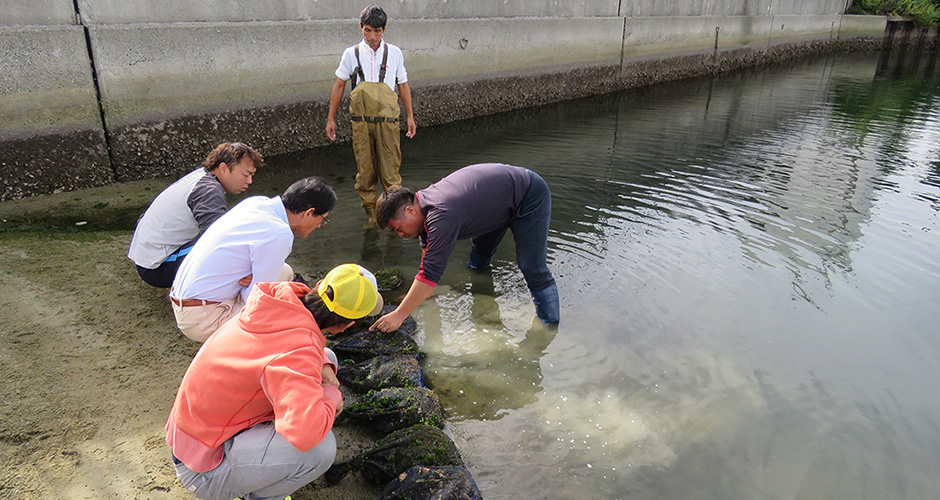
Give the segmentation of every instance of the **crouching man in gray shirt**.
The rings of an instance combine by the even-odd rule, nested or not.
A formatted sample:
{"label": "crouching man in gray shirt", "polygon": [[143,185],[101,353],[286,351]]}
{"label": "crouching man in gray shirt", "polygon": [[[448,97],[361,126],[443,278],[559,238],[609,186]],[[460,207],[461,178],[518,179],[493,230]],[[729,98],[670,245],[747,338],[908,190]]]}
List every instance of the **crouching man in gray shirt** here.
{"label": "crouching man in gray shirt", "polygon": [[178,180],[159,194],[139,219],[127,255],[136,265],[138,273],[145,282],[155,287],[169,288],[172,284],[178,269],[200,235],[226,211],[226,192],[236,194],[246,191],[250,185],[256,170],[265,164],[259,153],[245,144],[225,142],[213,149],[200,167]]}

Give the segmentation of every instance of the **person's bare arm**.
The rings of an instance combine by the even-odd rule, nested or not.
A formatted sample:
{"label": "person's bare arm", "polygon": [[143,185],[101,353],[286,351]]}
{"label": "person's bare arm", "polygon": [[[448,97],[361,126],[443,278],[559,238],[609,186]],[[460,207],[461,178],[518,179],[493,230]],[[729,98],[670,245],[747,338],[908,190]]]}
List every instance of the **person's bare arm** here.
{"label": "person's bare arm", "polygon": [[[330,385],[339,389],[340,384],[334,372],[334,367],[330,364],[324,364],[322,370],[322,385]],[[341,413],[344,405],[341,398],[336,405],[336,414]]]}
{"label": "person's bare arm", "polygon": [[390,332],[398,329],[406,318],[415,311],[420,304],[429,297],[433,295],[434,287],[428,284],[415,279],[405,297],[399,306],[393,311],[379,318],[370,328],[370,330],[377,330],[385,332]]}
{"label": "person's bare arm", "polygon": [[409,84],[406,82],[398,85],[399,95],[406,114],[407,124],[407,129],[406,136],[410,138],[414,137],[416,130],[416,123],[414,119],[412,103],[412,97]]}
{"label": "person's bare arm", "polygon": [[336,138],[336,128],[335,117],[337,112],[345,90],[346,80],[338,78],[331,90],[328,115],[325,131],[328,138],[333,142]]}

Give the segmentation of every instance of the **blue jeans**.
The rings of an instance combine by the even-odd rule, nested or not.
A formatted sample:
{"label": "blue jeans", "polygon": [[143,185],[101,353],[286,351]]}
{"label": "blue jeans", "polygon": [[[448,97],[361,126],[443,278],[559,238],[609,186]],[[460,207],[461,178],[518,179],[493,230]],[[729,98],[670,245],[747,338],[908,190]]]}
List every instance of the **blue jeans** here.
{"label": "blue jeans", "polygon": [[519,206],[507,226],[491,233],[472,238],[471,243],[472,248],[469,263],[471,267],[482,268],[490,264],[498,246],[507,230],[511,230],[515,241],[517,263],[525,278],[529,290],[534,294],[555,284],[553,277],[547,266],[547,238],[551,213],[551,195],[547,183],[535,172],[529,170],[530,185]]}

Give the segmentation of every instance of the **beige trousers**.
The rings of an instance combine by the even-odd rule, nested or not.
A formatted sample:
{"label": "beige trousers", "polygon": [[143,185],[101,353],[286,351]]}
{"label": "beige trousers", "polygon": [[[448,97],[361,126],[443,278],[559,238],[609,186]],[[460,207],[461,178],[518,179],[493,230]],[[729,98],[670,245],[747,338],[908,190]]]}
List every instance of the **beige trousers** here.
{"label": "beige trousers", "polygon": [[[185,336],[200,343],[204,342],[219,328],[226,322],[237,315],[244,304],[240,296],[213,304],[183,307],[171,301],[171,303],[178,327]],[[293,279],[294,275],[292,267],[285,262],[277,281],[289,281]]]}

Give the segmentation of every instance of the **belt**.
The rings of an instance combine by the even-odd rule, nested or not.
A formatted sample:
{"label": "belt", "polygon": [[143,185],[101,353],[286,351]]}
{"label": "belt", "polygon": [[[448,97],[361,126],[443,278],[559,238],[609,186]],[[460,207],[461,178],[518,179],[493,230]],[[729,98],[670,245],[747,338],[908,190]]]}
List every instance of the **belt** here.
{"label": "belt", "polygon": [[369,123],[397,122],[399,121],[399,118],[382,117],[364,116],[352,116],[351,120],[355,122],[359,122],[363,121]]}
{"label": "belt", "polygon": [[181,307],[187,307],[208,305],[221,303],[217,301],[213,301],[198,299],[178,299],[174,297],[170,296],[170,300],[175,304]]}

